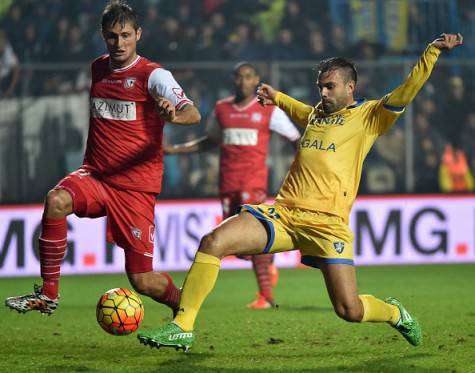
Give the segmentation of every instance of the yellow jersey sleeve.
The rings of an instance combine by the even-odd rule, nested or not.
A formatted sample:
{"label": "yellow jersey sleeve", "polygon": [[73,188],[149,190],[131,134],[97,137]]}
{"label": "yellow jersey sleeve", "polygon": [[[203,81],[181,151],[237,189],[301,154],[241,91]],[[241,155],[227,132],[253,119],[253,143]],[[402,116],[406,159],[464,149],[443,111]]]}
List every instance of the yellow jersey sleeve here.
{"label": "yellow jersey sleeve", "polygon": [[378,101],[371,105],[372,114],[372,118],[368,123],[370,132],[380,134],[385,133],[394,123],[401,113],[402,114],[405,108],[413,99],[428,79],[437,60],[441,52],[439,49],[429,44],[419,60],[403,83],[398,87]]}
{"label": "yellow jersey sleeve", "polygon": [[276,96],[274,100],[277,106],[287,113],[287,114],[292,120],[295,123],[302,127],[307,127],[309,115],[313,112],[314,108],[299,101],[281,92],[277,92]]}

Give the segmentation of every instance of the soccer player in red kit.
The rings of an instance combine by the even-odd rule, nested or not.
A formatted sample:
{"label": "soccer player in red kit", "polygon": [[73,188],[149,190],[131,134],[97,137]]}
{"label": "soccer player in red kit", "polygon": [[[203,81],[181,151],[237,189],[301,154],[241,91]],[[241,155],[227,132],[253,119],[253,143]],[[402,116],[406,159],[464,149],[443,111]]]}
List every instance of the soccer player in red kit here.
{"label": "soccer player in red kit", "polygon": [[67,247],[67,225],[66,216],[73,213],[80,217],[107,217],[107,238],[124,249],[126,273],[132,286],[136,291],[170,307],[175,312],[179,301],[180,293],[167,273],[153,272],[154,210],[156,196],[160,191],[163,171],[162,134],[165,121],[184,125],[199,122],[201,118],[199,113],[170,72],[143,57],[137,55],[136,45],[141,35],[135,12],[125,2],[111,0],[102,14],[102,35],[109,53],[94,60],[91,66],[92,81],[90,93],[90,125],[84,162],[80,169],[65,177],[46,195],[41,234],[39,240],[42,286],[35,286],[32,294],[6,299],[6,306],[21,312],[36,310],[48,314],[53,313],[58,305],[58,287],[61,263]]}
{"label": "soccer player in red kit", "polygon": [[[266,162],[271,131],[276,132],[293,143],[301,137],[299,132],[284,112],[276,106],[262,106],[257,102],[256,89],[261,79],[255,65],[245,62],[237,64],[233,71],[233,79],[235,95],[218,101],[215,105],[213,116],[207,131],[207,135],[199,139],[187,143],[170,146],[164,145],[165,154],[178,154],[191,153],[210,149],[219,145],[220,149],[220,182],[219,189],[224,219],[236,214],[243,204],[263,203],[267,197],[267,187],[268,171]],[[253,309],[263,309],[272,307],[274,303],[272,289],[277,279],[277,270],[272,264],[272,253],[250,257],[258,284],[259,291],[256,300],[247,306]]]}

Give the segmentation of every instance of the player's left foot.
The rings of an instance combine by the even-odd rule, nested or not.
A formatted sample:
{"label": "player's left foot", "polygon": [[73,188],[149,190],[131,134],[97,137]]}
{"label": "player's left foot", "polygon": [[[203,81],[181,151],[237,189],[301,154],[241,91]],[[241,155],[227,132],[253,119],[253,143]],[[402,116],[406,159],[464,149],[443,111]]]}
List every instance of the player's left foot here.
{"label": "player's left foot", "polygon": [[191,348],[194,338],[194,332],[186,332],[180,328],[177,324],[170,322],[161,328],[156,330],[142,332],[138,334],[138,339],[142,344],[157,348],[164,347],[172,347],[177,350],[182,349],[186,352]]}
{"label": "player's left foot", "polygon": [[275,307],[275,304],[271,301],[258,292],[256,293],[257,297],[256,300],[246,306],[249,308],[252,309],[267,309]]}
{"label": "player's left foot", "polygon": [[33,293],[20,296],[6,298],[5,305],[11,309],[18,311],[20,313],[25,313],[31,311],[38,311],[42,314],[50,315],[54,313],[58,306],[58,299],[51,299],[42,293],[42,287],[35,284]]}
{"label": "player's left foot", "polygon": [[418,321],[413,318],[407,311],[398,299],[389,297],[385,301],[386,303],[391,304],[399,308],[401,317],[397,324],[392,326],[401,333],[404,338],[412,345],[417,346],[422,343],[422,331]]}

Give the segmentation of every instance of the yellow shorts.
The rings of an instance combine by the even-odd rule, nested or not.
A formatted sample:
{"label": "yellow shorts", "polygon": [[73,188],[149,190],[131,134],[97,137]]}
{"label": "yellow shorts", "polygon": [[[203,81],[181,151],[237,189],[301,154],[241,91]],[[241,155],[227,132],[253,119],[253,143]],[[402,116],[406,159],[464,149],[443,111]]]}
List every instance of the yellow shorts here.
{"label": "yellow shorts", "polygon": [[288,251],[298,249],[301,253],[301,263],[318,269],[320,264],[346,264],[353,265],[353,234],[347,224],[339,217],[334,215],[278,205],[258,204],[260,205],[243,205],[242,209],[249,212],[268,227],[269,238],[264,253],[272,253]]}

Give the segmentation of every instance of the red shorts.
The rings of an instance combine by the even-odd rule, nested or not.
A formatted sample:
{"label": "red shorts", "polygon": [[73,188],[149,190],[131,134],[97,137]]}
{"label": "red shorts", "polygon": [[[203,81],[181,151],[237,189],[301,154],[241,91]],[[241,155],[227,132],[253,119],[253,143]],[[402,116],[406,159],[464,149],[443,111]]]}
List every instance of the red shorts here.
{"label": "red shorts", "polygon": [[227,218],[238,213],[242,204],[260,204],[265,202],[267,197],[266,192],[260,189],[255,189],[257,190],[244,191],[222,194],[220,196],[222,206],[223,214],[223,219]]}
{"label": "red shorts", "polygon": [[131,273],[139,273],[153,271],[153,260],[155,228],[154,220],[155,194],[151,193],[117,189],[101,181],[84,169],[79,169],[67,176],[56,185],[55,189],[63,189],[69,192],[73,201],[73,213],[80,217],[94,218],[107,216],[107,240],[115,243],[125,250],[126,272]]}

